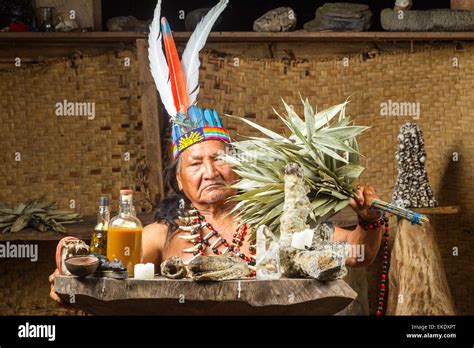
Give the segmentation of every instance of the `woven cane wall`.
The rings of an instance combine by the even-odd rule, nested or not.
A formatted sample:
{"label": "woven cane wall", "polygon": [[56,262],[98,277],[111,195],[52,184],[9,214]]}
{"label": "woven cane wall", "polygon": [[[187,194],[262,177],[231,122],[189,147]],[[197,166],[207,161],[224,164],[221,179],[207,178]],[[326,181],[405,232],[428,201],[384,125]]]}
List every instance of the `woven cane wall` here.
{"label": "woven cane wall", "polygon": [[[103,53],[92,56],[77,56],[49,62],[38,66],[28,66],[8,71],[0,71],[0,132],[1,160],[0,175],[0,201],[12,204],[45,195],[47,200],[56,201],[63,208],[68,208],[71,199],[75,201],[76,209],[85,214],[96,214],[100,194],[108,194],[115,206],[120,188],[127,186],[133,188],[138,176],[137,169],[143,167],[144,155],[138,79],[138,66],[135,52],[129,51]],[[95,103],[95,117],[79,116],[56,116],[56,103],[65,101],[76,103]],[[130,67],[124,65],[124,57],[130,57]],[[21,156],[18,162],[17,152]]]}
{"label": "woven cane wall", "polygon": [[[407,51],[379,55],[367,60],[358,55],[350,57],[348,66],[344,66],[340,59],[290,61],[261,59],[218,54],[211,52],[204,53],[201,75],[203,87],[200,93],[200,105],[215,107],[220,114],[225,113],[246,117],[280,132],[284,129],[271,110],[271,106],[282,111],[281,96],[302,115],[299,92],[320,110],[343,101],[350,96],[352,101],[347,110],[357,124],[373,126],[370,130],[360,138],[361,153],[367,157],[367,168],[362,180],[371,184],[382,199],[389,201],[396,178],[395,148],[400,125],[409,122],[417,122],[424,134],[429,180],[440,205],[461,205],[462,214],[436,218],[439,244],[456,307],[460,314],[473,314],[472,291],[474,280],[468,270],[474,263],[473,243],[474,199],[474,129],[471,125],[474,115],[474,45],[465,45],[462,51],[449,46],[411,52]],[[419,120],[413,120],[413,116],[381,116],[381,103],[389,101],[401,102],[420,102],[421,114]],[[373,313],[376,295],[380,260],[369,269],[369,289]],[[223,119],[233,134],[256,134],[253,129],[234,120]],[[459,152],[459,162],[452,162],[452,152]],[[458,60],[459,67],[452,67],[455,56]],[[453,247],[458,247],[459,255],[453,256]]]}

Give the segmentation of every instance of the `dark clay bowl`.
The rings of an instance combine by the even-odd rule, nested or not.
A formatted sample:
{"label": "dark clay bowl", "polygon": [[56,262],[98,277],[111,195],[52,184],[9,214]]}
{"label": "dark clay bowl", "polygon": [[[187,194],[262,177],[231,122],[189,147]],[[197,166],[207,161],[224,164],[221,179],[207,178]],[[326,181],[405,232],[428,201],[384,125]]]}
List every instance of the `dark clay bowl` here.
{"label": "dark clay bowl", "polygon": [[72,274],[79,277],[85,277],[93,274],[97,270],[99,263],[99,259],[94,256],[75,256],[65,260],[65,264],[68,271]]}

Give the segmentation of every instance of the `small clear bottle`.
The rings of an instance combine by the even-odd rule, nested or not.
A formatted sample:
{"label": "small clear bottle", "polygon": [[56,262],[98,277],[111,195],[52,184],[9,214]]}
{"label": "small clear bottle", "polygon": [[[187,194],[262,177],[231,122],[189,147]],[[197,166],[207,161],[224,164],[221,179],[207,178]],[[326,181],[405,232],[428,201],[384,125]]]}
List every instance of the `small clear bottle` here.
{"label": "small clear bottle", "polygon": [[257,250],[256,261],[256,278],[259,280],[275,280],[281,278],[282,273],[280,265],[280,253],[279,244],[277,239],[267,226],[261,224],[256,233],[257,240],[256,245]]}
{"label": "small clear bottle", "polygon": [[133,213],[133,190],[120,190],[120,202],[119,213],[110,220],[108,232],[107,245],[107,258],[111,261],[116,258],[122,261],[127,270],[129,275],[133,276],[135,264],[142,263],[143,254],[142,249],[142,233],[143,227],[141,222]]}
{"label": "small clear bottle", "polygon": [[107,235],[109,222],[110,218],[110,214],[108,204],[108,198],[103,195],[100,199],[99,211],[97,218],[97,223],[94,229],[94,232],[91,239],[90,250],[91,253],[95,253],[101,255],[106,256],[107,244]]}

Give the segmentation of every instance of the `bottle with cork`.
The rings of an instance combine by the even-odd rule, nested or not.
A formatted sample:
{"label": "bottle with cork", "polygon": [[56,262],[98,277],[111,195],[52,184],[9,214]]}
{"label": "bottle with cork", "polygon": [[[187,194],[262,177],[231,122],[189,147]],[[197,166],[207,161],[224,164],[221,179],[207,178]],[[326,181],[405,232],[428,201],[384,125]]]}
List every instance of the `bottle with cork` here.
{"label": "bottle with cork", "polygon": [[95,225],[94,232],[91,239],[90,252],[101,255],[106,256],[107,244],[107,235],[109,222],[110,218],[110,214],[108,204],[108,197],[102,195],[100,198],[99,212],[97,218],[97,224]]}
{"label": "bottle with cork", "polygon": [[133,208],[133,191],[128,189],[122,189],[120,192],[120,200],[119,213],[110,220],[107,239],[107,257],[111,262],[115,259],[119,259],[127,269],[129,276],[133,276],[135,264],[141,263],[143,255],[142,248],[142,234],[143,226],[139,219],[135,216]]}

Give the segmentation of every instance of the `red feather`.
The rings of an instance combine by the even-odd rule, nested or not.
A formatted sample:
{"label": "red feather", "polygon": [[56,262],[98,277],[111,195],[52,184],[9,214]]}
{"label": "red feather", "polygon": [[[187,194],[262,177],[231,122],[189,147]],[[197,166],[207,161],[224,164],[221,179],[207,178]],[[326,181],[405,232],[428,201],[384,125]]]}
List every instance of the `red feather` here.
{"label": "red feather", "polygon": [[170,79],[173,97],[176,108],[178,112],[185,113],[187,112],[189,105],[189,98],[187,93],[187,89],[179,57],[173,37],[167,20],[163,17],[161,21],[162,26],[164,46],[170,73]]}

